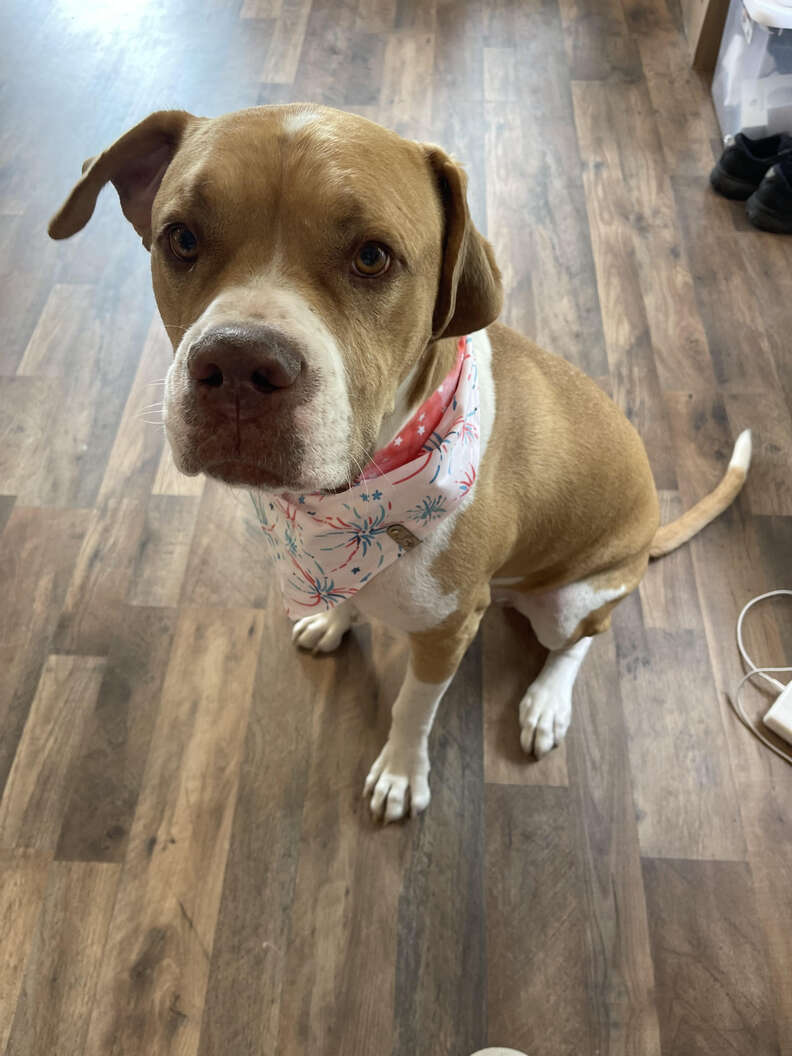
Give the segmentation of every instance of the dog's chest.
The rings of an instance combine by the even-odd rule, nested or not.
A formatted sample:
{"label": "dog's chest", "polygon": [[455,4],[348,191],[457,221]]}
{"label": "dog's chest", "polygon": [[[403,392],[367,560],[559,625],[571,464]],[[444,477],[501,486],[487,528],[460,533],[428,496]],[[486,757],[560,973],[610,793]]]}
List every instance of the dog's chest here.
{"label": "dog's chest", "polygon": [[[378,574],[354,596],[354,605],[363,615],[378,619],[397,629],[408,633],[426,630],[437,625],[457,608],[457,591],[446,592],[432,572],[432,566],[438,555],[445,550],[452,535],[456,520],[464,508],[461,504],[459,509],[449,516],[417,547]],[[472,500],[472,495],[463,505]]]}
{"label": "dog's chest", "polygon": [[[437,557],[451,545],[457,520],[475,499],[476,483],[467,496],[447,518],[415,548],[377,575],[355,595],[354,605],[363,615],[381,620],[394,628],[409,633],[427,630],[439,624],[457,608],[458,593],[456,589],[448,591],[431,571]],[[481,458],[485,452],[492,432],[495,415],[495,397],[491,361],[492,350],[486,330],[472,334],[479,374]]]}

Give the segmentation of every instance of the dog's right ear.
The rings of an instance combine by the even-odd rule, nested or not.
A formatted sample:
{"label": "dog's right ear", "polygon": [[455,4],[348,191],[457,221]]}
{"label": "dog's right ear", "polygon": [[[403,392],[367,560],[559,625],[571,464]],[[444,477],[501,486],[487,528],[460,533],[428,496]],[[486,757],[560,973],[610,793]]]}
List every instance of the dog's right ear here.
{"label": "dog's right ear", "polygon": [[59,210],[50,221],[48,232],[53,239],[68,238],[84,227],[93,213],[99,192],[107,182],[112,182],[118,193],[123,213],[141,237],[145,248],[151,249],[151,212],[153,202],[165,172],[190,126],[202,120],[184,111],[159,111],[152,114],[129,131],[98,156],[87,160],[82,167],[83,175]]}
{"label": "dog's right ear", "polygon": [[467,179],[463,170],[441,148],[423,143],[423,149],[433,170],[445,217],[442,266],[433,319],[433,338],[465,335],[489,325],[500,313],[503,300],[502,278],[491,245],[476,229],[471,218],[466,197]]}

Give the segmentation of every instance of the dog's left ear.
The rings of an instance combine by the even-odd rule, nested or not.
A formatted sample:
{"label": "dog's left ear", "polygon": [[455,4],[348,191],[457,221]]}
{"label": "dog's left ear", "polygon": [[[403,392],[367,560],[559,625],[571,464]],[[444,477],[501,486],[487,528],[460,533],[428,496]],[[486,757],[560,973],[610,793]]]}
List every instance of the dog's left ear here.
{"label": "dog's left ear", "polygon": [[466,197],[467,178],[463,170],[441,149],[427,144],[424,149],[434,173],[443,206],[445,219],[443,253],[439,285],[433,318],[433,338],[467,335],[482,328],[495,320],[501,311],[503,296],[501,276],[491,245],[476,229],[471,219]]}
{"label": "dog's left ear", "polygon": [[180,146],[188,130],[202,120],[184,111],[157,111],[127,132],[97,157],[89,158],[82,166],[83,174],[49,224],[48,233],[54,239],[68,238],[84,227],[92,216],[99,193],[106,183],[112,182],[118,193],[123,213],[137,231],[147,249],[151,246],[151,214],[153,202],[167,168]]}

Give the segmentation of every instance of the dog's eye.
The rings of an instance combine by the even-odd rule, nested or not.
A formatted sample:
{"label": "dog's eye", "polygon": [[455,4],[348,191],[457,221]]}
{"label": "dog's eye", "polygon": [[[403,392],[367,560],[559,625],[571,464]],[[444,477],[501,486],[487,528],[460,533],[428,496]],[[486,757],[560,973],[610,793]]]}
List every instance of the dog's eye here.
{"label": "dog's eye", "polygon": [[381,244],[374,242],[366,242],[358,250],[353,263],[354,270],[357,274],[366,277],[376,277],[385,273],[389,266],[391,258],[387,249]]}
{"label": "dog's eye", "polygon": [[172,252],[178,259],[187,262],[192,262],[197,258],[198,248],[198,240],[194,233],[183,224],[173,224],[168,231],[169,246]]}

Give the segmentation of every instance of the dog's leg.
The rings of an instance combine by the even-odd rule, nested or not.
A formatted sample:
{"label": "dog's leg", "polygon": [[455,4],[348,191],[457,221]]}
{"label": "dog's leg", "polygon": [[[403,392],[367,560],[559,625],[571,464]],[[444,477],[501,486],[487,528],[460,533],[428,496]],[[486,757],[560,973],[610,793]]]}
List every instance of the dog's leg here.
{"label": "dog's leg", "polygon": [[383,817],[386,822],[398,820],[409,812],[414,815],[423,811],[429,805],[430,795],[428,780],[430,766],[428,748],[428,738],[439,703],[452,678],[439,683],[426,683],[416,678],[411,660],[404,682],[393,706],[391,728],[387,742],[371,768],[364,785],[364,796],[371,796],[371,811],[377,817]]}
{"label": "dog's leg", "polygon": [[468,646],[475,636],[486,602],[465,617],[456,614],[439,629],[410,635],[410,659],[406,675],[392,710],[391,728],[387,742],[368,774],[364,788],[364,796],[371,796],[371,813],[387,822],[399,820],[409,812],[414,815],[426,809],[430,800],[428,738],[438,706]]}
{"label": "dog's leg", "polygon": [[580,667],[592,641],[592,637],[583,637],[573,645],[550,652],[540,673],[528,689],[520,703],[521,744],[526,753],[533,753],[537,759],[541,758],[562,741],[570,724],[572,703],[572,692]]}
{"label": "dog's leg", "polygon": [[304,617],[294,624],[292,630],[292,641],[300,647],[315,652],[331,652],[337,648],[346,632],[353,622],[355,611],[353,604],[349,601],[344,601],[328,611]]}

